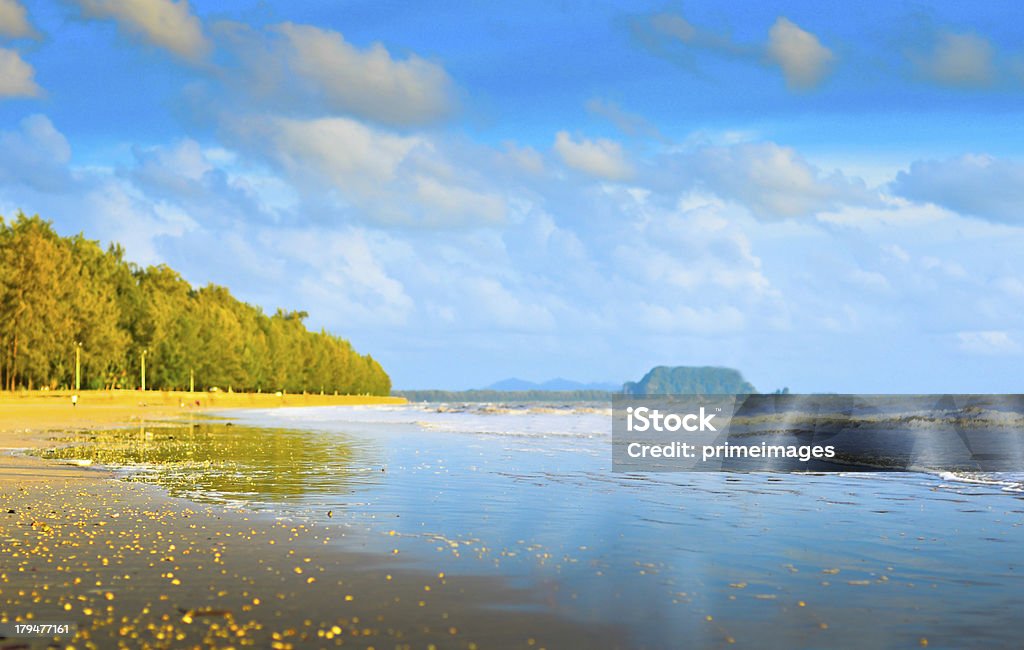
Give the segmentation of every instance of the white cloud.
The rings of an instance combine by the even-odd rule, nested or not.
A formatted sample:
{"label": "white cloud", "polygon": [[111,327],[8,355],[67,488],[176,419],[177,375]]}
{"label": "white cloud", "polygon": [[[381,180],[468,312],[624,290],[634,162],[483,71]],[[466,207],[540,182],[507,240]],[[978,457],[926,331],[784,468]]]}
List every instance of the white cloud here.
{"label": "white cloud", "polygon": [[34,78],[35,72],[32,66],[23,60],[17,51],[0,48],[0,97],[35,97],[42,94],[42,90],[36,83]]}
{"label": "white cloud", "polygon": [[140,163],[138,173],[142,174],[153,180],[167,184],[173,184],[179,182],[190,182],[200,181],[206,173],[214,169],[214,165],[206,157],[199,143],[191,139],[185,139],[174,147],[137,151],[136,155]]}
{"label": "white cloud", "polygon": [[339,230],[312,229],[278,231],[267,237],[265,242],[274,252],[275,256],[302,266],[300,292],[306,300],[311,300],[331,313],[323,317],[336,318],[360,326],[400,325],[406,322],[415,309],[414,301],[408,294],[402,282],[387,269],[383,254],[387,249],[402,245],[388,237],[376,235],[362,228],[348,228]]}
{"label": "white cloud", "polygon": [[635,216],[641,224],[637,233],[630,237],[623,237],[614,249],[613,258],[622,274],[634,277],[642,284],[666,296],[681,297],[685,292],[688,300],[710,288],[716,291],[735,292],[749,298],[759,299],[772,295],[771,284],[763,274],[761,260],[753,251],[750,239],[732,219],[727,207],[717,200],[687,196],[670,212],[652,209],[642,197],[634,199],[642,206],[640,214]]}
{"label": "white cloud", "polygon": [[294,176],[299,178],[313,174],[344,192],[366,197],[384,195],[384,185],[395,180],[397,168],[422,141],[416,137],[399,136],[374,129],[348,118],[326,118],[310,120],[300,120],[284,118],[254,119],[243,126],[246,133],[266,146],[277,162]]}
{"label": "white cloud", "polygon": [[18,38],[31,37],[37,34],[30,24],[28,20],[25,8],[15,0],[0,0],[0,35],[12,38]]}
{"label": "white cloud", "polygon": [[192,61],[202,60],[211,49],[211,45],[204,34],[200,21],[191,11],[187,0],[98,0],[76,0],[82,8],[85,15],[95,18],[111,18],[126,32],[143,38],[152,44],[170,51],[181,58]]}
{"label": "white cloud", "polygon": [[71,149],[67,140],[45,115],[35,114],[22,119],[17,130],[0,132],[0,150],[3,154],[0,158],[0,182],[11,184],[18,183],[44,191],[57,191],[66,187],[70,181],[67,165],[71,157]]}
{"label": "white cloud", "polygon": [[547,308],[539,304],[526,302],[515,295],[498,280],[491,278],[466,278],[463,288],[471,302],[479,307],[485,316],[492,324],[507,330],[522,331],[545,331],[553,329],[555,325],[555,319]]}
{"label": "white cloud", "polygon": [[[507,196],[468,162],[452,157],[450,148],[422,136],[402,136],[343,117],[303,120],[278,117],[252,117],[230,121],[241,148],[269,162],[302,191],[307,199],[322,206],[333,206],[334,212],[382,225],[427,227],[494,226],[503,222],[507,211]],[[494,161],[494,150],[474,151],[472,158]]]}
{"label": "white cloud", "polygon": [[749,208],[754,215],[760,218],[782,218],[807,216],[845,204],[872,204],[878,202],[878,197],[870,192],[859,179],[848,178],[838,171],[826,175],[799,156],[795,150],[769,142],[760,142],[721,147],[706,147],[684,157],[684,172],[697,180],[709,190],[723,198],[735,201]]}
{"label": "white cloud", "polygon": [[450,184],[444,184],[433,178],[421,176],[416,179],[416,196],[423,203],[450,217],[465,218],[469,221],[499,223],[505,219],[506,205],[502,197],[495,194],[486,194]]}
{"label": "white cloud", "polygon": [[816,86],[824,79],[834,58],[832,51],[823,46],[815,35],[802,29],[791,21],[780,16],[770,29],[767,51],[772,60],[780,66],[790,88],[804,89]]}
{"label": "white cloud", "polygon": [[130,259],[144,265],[161,263],[166,260],[159,250],[159,241],[165,237],[179,238],[189,232],[197,230],[199,226],[192,217],[175,205],[151,200],[129,184],[119,181],[111,180],[100,184],[82,198],[83,211],[96,217],[98,228],[106,238],[124,245]]}
{"label": "white cloud", "polygon": [[449,114],[454,107],[453,84],[447,72],[440,66],[413,54],[404,60],[395,59],[382,44],[377,43],[362,51],[346,41],[341,33],[312,26],[286,23],[275,27],[287,40],[286,55],[291,69],[313,84],[326,99],[329,107],[351,113],[366,119],[396,125],[420,124],[437,120]]}
{"label": "white cloud", "polygon": [[879,233],[890,227],[929,226],[955,218],[955,213],[933,204],[924,204],[885,194],[879,193],[876,201],[868,201],[863,204],[845,204],[819,213],[815,216],[820,222]]}
{"label": "white cloud", "polygon": [[577,142],[565,131],[561,131],[556,134],[554,148],[567,166],[590,175],[612,181],[623,181],[633,176],[633,170],[626,160],[620,144],[607,139],[588,140],[584,138]]}
{"label": "white cloud", "polygon": [[659,13],[636,25],[634,32],[642,44],[656,54],[677,62],[689,68],[695,67],[692,52],[706,52],[725,58],[756,64],[771,64],[780,66],[789,88],[799,90],[813,88],[820,84],[828,74],[835,57],[831,50],[822,44],[816,35],[803,29],[787,18],[780,16],[769,29],[767,42],[749,44],[736,41],[729,34],[718,34],[696,25],[677,14]]}
{"label": "white cloud", "polygon": [[989,355],[1000,355],[1017,354],[1021,352],[1021,346],[1011,336],[1008,332],[1004,331],[990,330],[986,331],[967,331],[957,333],[957,338],[961,349],[969,353]]}
{"label": "white cloud", "polygon": [[985,155],[968,154],[953,159],[917,161],[911,164],[909,170],[899,172],[891,187],[895,193],[915,201],[931,203],[965,215],[970,215],[1011,224],[1024,224],[1024,163]]}
{"label": "white cloud", "polygon": [[637,324],[647,330],[659,333],[677,334],[682,333],[714,335],[730,334],[743,329],[746,322],[742,312],[734,306],[710,307],[692,307],[687,305],[667,306],[663,304],[641,303],[636,309],[634,314]]}
{"label": "white cloud", "polygon": [[958,33],[945,32],[938,35],[934,49],[927,53],[910,53],[911,60],[921,75],[928,79],[945,85],[965,87],[981,87],[991,85],[996,77],[994,48],[987,39],[972,33]]}

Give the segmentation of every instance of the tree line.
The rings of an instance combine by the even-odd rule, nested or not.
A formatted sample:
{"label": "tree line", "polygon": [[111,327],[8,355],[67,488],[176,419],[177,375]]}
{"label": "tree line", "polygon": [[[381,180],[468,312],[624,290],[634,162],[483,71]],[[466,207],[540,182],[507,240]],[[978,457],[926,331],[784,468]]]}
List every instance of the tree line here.
{"label": "tree line", "polygon": [[225,390],[311,392],[388,395],[391,379],[371,356],[358,354],[347,340],[324,331],[310,332],[304,324],[307,312],[278,310],[272,315],[233,297],[226,288],[212,284],[196,289],[165,264],[143,268],[126,261],[123,248],[115,243],[105,250],[98,243],[83,236],[60,237],[49,221],[20,214],[11,222],[0,218],[0,386],[6,390],[74,387],[76,351],[80,356],[82,389],[132,389],[140,386],[142,357],[145,352],[147,389],[188,389],[192,380],[197,389],[215,387]]}

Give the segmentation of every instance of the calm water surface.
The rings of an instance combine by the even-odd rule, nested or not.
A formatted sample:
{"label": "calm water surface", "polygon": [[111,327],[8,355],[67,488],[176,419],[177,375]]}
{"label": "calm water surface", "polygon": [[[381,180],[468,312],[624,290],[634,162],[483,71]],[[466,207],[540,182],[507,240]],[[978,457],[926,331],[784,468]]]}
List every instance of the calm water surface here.
{"label": "calm water surface", "polygon": [[612,621],[627,626],[632,644],[677,648],[683,639],[696,646],[813,647],[919,647],[926,638],[929,647],[1021,647],[1024,625],[1024,501],[1011,485],[971,483],[919,473],[796,475],[768,474],[617,474],[610,472],[610,412],[604,407],[446,407],[413,405],[405,407],[331,407],[231,413],[229,421],[94,434],[102,446],[85,439],[51,453],[58,458],[87,458],[118,469],[127,479],[157,482],[180,496],[267,511],[273,515],[343,522],[351,532],[343,542],[391,555],[396,549],[410,564],[453,574],[495,575],[538,594],[545,609],[584,622]]}

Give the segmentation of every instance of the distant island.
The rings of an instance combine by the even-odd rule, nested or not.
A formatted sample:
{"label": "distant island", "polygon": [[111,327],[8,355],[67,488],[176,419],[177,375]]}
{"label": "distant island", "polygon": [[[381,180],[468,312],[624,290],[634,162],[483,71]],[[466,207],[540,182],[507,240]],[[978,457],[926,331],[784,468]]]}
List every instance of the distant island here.
{"label": "distant island", "polygon": [[639,382],[627,382],[620,388],[610,384],[608,389],[583,388],[571,389],[554,389],[548,387],[575,386],[593,386],[562,379],[553,380],[539,384],[517,379],[510,379],[495,383],[486,388],[462,391],[428,390],[403,390],[393,391],[393,395],[403,397],[412,402],[520,402],[531,401],[554,402],[607,401],[615,394],[642,395],[749,394],[758,393],[755,387],[744,379],[740,371],[725,367],[659,366],[652,369]]}
{"label": "distant island", "polygon": [[279,310],[269,317],[260,308],[237,300],[226,288],[212,284],[196,289],[165,264],[143,268],[124,260],[125,251],[116,243],[106,250],[82,235],[61,237],[47,220],[20,214],[9,223],[0,218],[0,387],[7,389],[138,389],[208,389],[389,395],[391,379],[372,356],[358,354],[347,340],[325,331],[310,332],[304,324],[307,312]]}
{"label": "distant island", "polygon": [[696,395],[719,394],[752,394],[758,392],[755,387],[744,379],[740,371],[730,368],[705,366],[701,367],[681,366],[673,367],[659,366],[652,369],[639,382],[628,382],[624,384],[622,392],[631,395]]}

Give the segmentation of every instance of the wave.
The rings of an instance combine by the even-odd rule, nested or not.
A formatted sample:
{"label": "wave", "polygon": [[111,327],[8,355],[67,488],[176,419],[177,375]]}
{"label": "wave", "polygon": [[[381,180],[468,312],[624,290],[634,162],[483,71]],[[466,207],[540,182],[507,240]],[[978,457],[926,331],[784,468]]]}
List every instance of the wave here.
{"label": "wave", "polygon": [[997,487],[1005,492],[1024,493],[1024,476],[1016,473],[988,473],[966,472],[954,472],[947,471],[935,473],[942,480],[960,484],[970,484]]}

